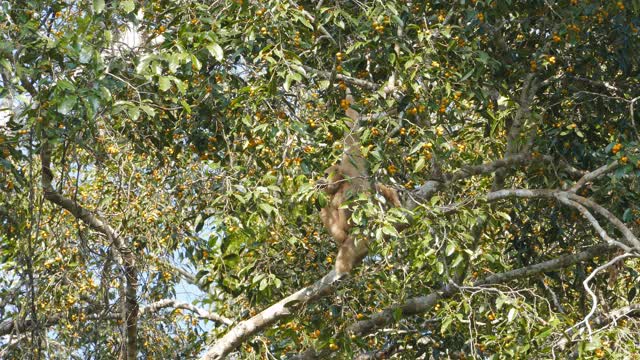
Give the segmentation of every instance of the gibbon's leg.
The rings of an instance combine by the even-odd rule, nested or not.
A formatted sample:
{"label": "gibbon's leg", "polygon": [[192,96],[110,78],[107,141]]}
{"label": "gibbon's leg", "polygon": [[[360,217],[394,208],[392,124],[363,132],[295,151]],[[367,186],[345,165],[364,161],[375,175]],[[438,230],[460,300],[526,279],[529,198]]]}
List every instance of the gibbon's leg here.
{"label": "gibbon's leg", "polygon": [[349,189],[350,185],[346,182],[339,185],[339,190],[333,193],[330,200],[326,206],[321,209],[320,215],[324,225],[328,232],[336,241],[340,246],[346,239],[351,225],[349,224],[350,212],[349,210],[341,207],[345,199],[345,192]]}
{"label": "gibbon's leg", "polygon": [[354,266],[358,265],[366,255],[368,251],[366,241],[362,240],[356,245],[352,236],[349,236],[340,246],[336,260],[335,267],[336,274],[350,273]]}
{"label": "gibbon's leg", "polygon": [[339,209],[332,206],[328,206],[328,207],[321,209],[321,218],[325,227],[329,233],[336,241],[339,244],[343,243],[347,238],[348,236],[349,227],[347,221],[346,215],[344,209]]}

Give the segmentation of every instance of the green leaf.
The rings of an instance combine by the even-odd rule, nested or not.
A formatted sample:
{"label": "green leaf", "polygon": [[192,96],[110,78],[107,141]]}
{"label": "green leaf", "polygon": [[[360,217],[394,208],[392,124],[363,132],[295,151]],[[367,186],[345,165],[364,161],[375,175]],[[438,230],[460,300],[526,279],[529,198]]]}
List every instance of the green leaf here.
{"label": "green leaf", "polygon": [[192,68],[198,71],[202,68],[202,64],[199,60],[195,55],[192,55],[191,58]]}
{"label": "green leaf", "polygon": [[512,322],[512,321],[515,317],[517,315],[517,311],[516,309],[512,307],[509,311],[507,317],[508,323]]}
{"label": "green leaf", "polygon": [[330,83],[330,81],[326,80],[321,80],[319,81],[318,82],[318,88],[321,90],[325,90],[329,87]]}
{"label": "green leaf", "polygon": [[255,284],[259,282],[263,279],[265,278],[265,274],[261,273],[254,275],[253,280],[252,278],[252,283]]}
{"label": "green leaf", "polygon": [[191,106],[183,99],[182,100],[181,98],[180,103],[188,114],[191,114],[192,112]]}
{"label": "green leaf", "polygon": [[73,109],[74,107],[77,102],[77,97],[75,96],[68,96],[63,99],[63,100],[58,106],[57,111],[62,114],[65,115],[69,114]]}
{"label": "green leaf", "polygon": [[446,256],[451,256],[455,251],[456,247],[454,243],[450,242],[447,246],[445,252]]}
{"label": "green leaf", "polygon": [[276,209],[272,206],[269,204],[265,203],[261,203],[257,206],[262,210],[268,215],[269,215],[276,212]]}
{"label": "green leaf", "polygon": [[156,113],[155,111],[151,106],[147,105],[141,105],[140,108],[141,109],[149,116],[152,117],[154,117]]}
{"label": "green leaf", "polygon": [[466,80],[472,76],[475,70],[476,69],[473,69],[471,70],[464,75],[460,80],[460,82],[462,82]]}
{"label": "green leaf", "polygon": [[201,231],[204,225],[204,220],[205,220],[202,214],[198,214],[195,221],[195,233],[199,232]]}
{"label": "green leaf", "polygon": [[12,71],[12,67],[8,60],[6,59],[0,59],[0,66],[1,66],[7,71]]}
{"label": "green leaf", "polygon": [[126,108],[126,111],[130,118],[135,121],[136,120],[139,118],[140,112],[140,108],[137,106],[130,106]]}
{"label": "green leaf", "polygon": [[322,193],[319,193],[317,198],[318,204],[321,208],[323,208],[327,206],[328,202],[328,200],[324,192],[320,192]]}
{"label": "green leaf", "polygon": [[411,59],[407,61],[404,65],[404,69],[406,70],[408,69],[415,64],[415,59]]}
{"label": "green leaf", "polygon": [[450,318],[446,318],[442,323],[440,331],[443,336],[452,323],[453,319],[452,317],[448,317]]}
{"label": "green leaf", "polygon": [[76,89],[76,86],[75,88],[74,84],[67,80],[61,80],[56,83],[56,88],[60,90],[73,91],[77,90]]}
{"label": "green leaf", "polygon": [[222,47],[216,43],[211,43],[206,47],[210,54],[218,61],[222,61],[224,58],[224,53]]}
{"label": "green leaf", "polygon": [[126,14],[130,13],[135,9],[135,5],[133,1],[131,0],[125,0],[121,2],[120,3],[119,7],[124,10]]}
{"label": "green leaf", "polygon": [[232,194],[234,198],[235,198],[242,204],[246,204],[247,200],[242,196],[238,194],[234,193],[235,194]]}
{"label": "green leaf", "polygon": [[171,79],[167,77],[163,76],[162,75],[159,79],[159,87],[160,91],[164,92],[171,88]]}
{"label": "green leaf", "polygon": [[181,80],[177,78],[173,77],[172,79],[178,90],[181,94],[183,94],[185,93],[187,88],[184,81]]}
{"label": "green leaf", "polygon": [[267,278],[264,278],[260,281],[259,290],[262,291],[266,289],[268,285],[268,281]]}
{"label": "green leaf", "polygon": [[299,21],[305,26],[311,30],[313,31],[315,30],[311,23],[308,21],[306,17],[297,15],[298,14],[294,14],[294,18]]}
{"label": "green leaf", "polygon": [[103,0],[93,0],[93,10],[95,14],[101,14],[105,7],[105,1]]}
{"label": "green leaf", "polygon": [[416,163],[415,167],[413,172],[416,173],[420,172],[425,166],[426,162],[426,160],[424,156],[420,156],[420,157]]}
{"label": "green leaf", "polygon": [[464,258],[462,254],[458,254],[454,260],[451,265],[452,268],[456,268],[459,264],[461,264],[464,259]]}
{"label": "green leaf", "polygon": [[291,83],[293,79],[291,76],[291,74],[288,74],[285,79],[285,81],[283,85],[284,90],[287,92],[289,91]]}
{"label": "green leaf", "polygon": [[399,235],[396,229],[392,226],[387,224],[382,228],[382,231],[385,235],[397,237]]}

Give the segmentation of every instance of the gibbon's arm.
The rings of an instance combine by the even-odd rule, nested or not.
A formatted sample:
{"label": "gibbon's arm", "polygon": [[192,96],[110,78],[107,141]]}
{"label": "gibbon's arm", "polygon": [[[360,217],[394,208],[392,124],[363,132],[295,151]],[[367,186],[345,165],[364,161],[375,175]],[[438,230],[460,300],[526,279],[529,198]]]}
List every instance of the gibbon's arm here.
{"label": "gibbon's arm", "polygon": [[[371,190],[371,184],[369,181],[367,171],[367,163],[360,150],[360,146],[357,132],[359,128],[360,114],[350,106],[354,102],[353,97],[349,88],[346,88],[346,100],[349,106],[345,111],[346,115],[351,119],[350,129],[350,133],[345,136],[345,151],[341,166],[342,173],[348,177],[356,178],[354,185],[358,191]],[[402,207],[397,190],[379,183],[375,183],[375,190],[383,196],[389,204],[395,207]]]}
{"label": "gibbon's arm", "polygon": [[347,107],[345,113],[350,120],[349,125],[349,132],[344,139],[344,153],[340,165],[340,171],[344,178],[351,182],[356,192],[371,190],[371,185],[369,182],[367,170],[367,163],[361,153],[359,139],[357,133],[359,128],[360,114],[350,106],[354,101],[349,89],[347,89],[346,94]]}
{"label": "gibbon's arm", "polygon": [[338,165],[332,165],[324,171],[324,178],[319,180],[317,183],[324,187],[324,192],[329,195],[333,195],[340,189],[341,185],[345,180],[341,174],[340,169]]}

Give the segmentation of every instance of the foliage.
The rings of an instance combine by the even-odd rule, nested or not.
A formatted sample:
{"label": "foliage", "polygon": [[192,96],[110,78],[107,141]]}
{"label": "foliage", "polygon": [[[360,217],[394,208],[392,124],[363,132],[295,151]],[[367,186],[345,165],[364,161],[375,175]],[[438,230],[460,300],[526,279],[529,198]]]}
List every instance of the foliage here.
{"label": "foliage", "polygon": [[[237,348],[240,358],[272,358],[311,349],[327,349],[339,359],[375,349],[392,349],[400,359],[420,356],[501,358],[566,356],[574,351],[582,358],[628,358],[639,351],[636,320],[619,321],[591,336],[576,332],[567,347],[558,345],[564,331],[583,320],[592,305],[582,283],[593,270],[611,259],[607,254],[580,264],[497,287],[471,287],[477,279],[573,253],[603,241],[577,210],[550,199],[518,199],[489,203],[485,196],[504,178],[504,188],[567,189],[578,179],[567,168],[591,171],[614,160],[620,166],[578,192],[608,209],[637,235],[640,222],[638,127],[640,1],[285,1],[281,0],[191,1],[66,1],[4,0],[0,14],[0,91],[8,121],[0,130],[0,305],[0,321],[29,320],[37,325],[14,329],[15,336],[0,338],[2,357],[109,358],[124,348],[122,306],[126,281],[118,251],[108,238],[44,197],[40,153],[45,142],[51,147],[54,188],[115,228],[137,259],[140,307],[177,295],[182,275],[175,268],[188,269],[203,293],[196,304],[240,322],[332,269],[336,249],[317,216],[324,196],[314,184],[323,171],[342,155],[342,140],[349,130],[343,110],[351,104],[365,119],[358,133],[373,179],[402,190],[408,208],[385,211],[375,197],[366,197],[355,213],[358,236],[371,236],[370,256],[334,294],[311,304]],[[143,314],[138,321],[138,355],[146,358],[193,358],[229,329],[184,310],[167,309],[160,314]],[[388,307],[441,288],[452,280],[469,287],[420,316],[398,317],[393,327],[361,337],[350,337],[343,329]],[[634,303],[638,289],[638,262],[632,259],[592,281],[602,313]],[[448,173],[522,153],[532,154],[526,163],[491,174],[487,172],[448,181]],[[433,197],[419,198],[416,191],[433,179],[446,183]],[[347,87],[354,93],[355,105],[343,101]],[[614,226],[601,219],[601,225],[618,239]]]}

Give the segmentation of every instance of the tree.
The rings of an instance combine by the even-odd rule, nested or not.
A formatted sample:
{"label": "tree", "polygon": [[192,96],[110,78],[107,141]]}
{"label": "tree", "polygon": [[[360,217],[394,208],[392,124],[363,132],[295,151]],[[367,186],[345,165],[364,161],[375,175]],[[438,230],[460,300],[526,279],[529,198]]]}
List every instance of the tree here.
{"label": "tree", "polygon": [[[640,22],[638,1],[281,1],[67,1],[7,0],[0,15],[0,53],[2,117],[0,124],[0,255],[0,358],[222,358],[232,353],[235,358],[493,358],[527,357],[632,358],[639,351],[637,309],[640,212],[638,126]],[[337,281],[331,273],[336,247],[320,223],[319,210],[327,201],[316,181],[327,167],[342,156],[344,138],[350,131],[344,112],[351,106],[364,116],[356,131],[371,179],[399,190],[404,206],[389,210],[380,196],[363,194],[353,205],[354,237],[370,239],[369,257],[348,277]],[[187,281],[204,291],[193,303],[180,296],[178,287]],[[354,94],[354,104],[344,101],[347,88]]]}

